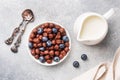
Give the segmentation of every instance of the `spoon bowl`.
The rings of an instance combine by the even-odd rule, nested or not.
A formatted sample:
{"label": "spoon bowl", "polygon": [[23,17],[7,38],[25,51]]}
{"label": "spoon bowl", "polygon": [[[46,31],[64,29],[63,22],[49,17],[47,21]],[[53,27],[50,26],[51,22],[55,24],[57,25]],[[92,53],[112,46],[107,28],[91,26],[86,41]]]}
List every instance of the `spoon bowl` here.
{"label": "spoon bowl", "polygon": [[34,15],[32,11],[33,10],[27,9],[23,11],[22,16],[23,20],[28,21],[33,21],[34,19]]}

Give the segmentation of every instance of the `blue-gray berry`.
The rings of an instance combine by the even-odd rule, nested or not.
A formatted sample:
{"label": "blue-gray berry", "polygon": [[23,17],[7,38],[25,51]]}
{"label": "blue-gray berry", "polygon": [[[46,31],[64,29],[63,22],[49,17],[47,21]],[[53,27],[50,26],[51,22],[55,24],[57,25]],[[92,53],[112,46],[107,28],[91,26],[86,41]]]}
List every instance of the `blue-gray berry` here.
{"label": "blue-gray berry", "polygon": [[44,47],[40,47],[39,49],[40,51],[44,51],[46,49]]}
{"label": "blue-gray berry", "polygon": [[54,57],[54,61],[56,62],[59,62],[60,60],[60,58],[58,57]]}
{"label": "blue-gray berry", "polygon": [[73,65],[75,68],[79,68],[79,62],[78,61],[74,61],[73,64]]}
{"label": "blue-gray berry", "polygon": [[59,45],[60,49],[64,49],[65,47],[65,45],[63,44],[61,44]]}
{"label": "blue-gray berry", "polygon": [[87,55],[86,54],[82,54],[81,57],[81,59],[85,61],[86,59],[87,61]]}
{"label": "blue-gray berry", "polygon": [[33,48],[33,44],[30,42],[29,41],[28,45],[30,49]]}
{"label": "blue-gray berry", "polygon": [[48,38],[46,37],[42,37],[42,41],[44,42],[48,41]]}
{"label": "blue-gray berry", "polygon": [[52,46],[52,43],[49,39],[46,43],[48,47]]}
{"label": "blue-gray berry", "polygon": [[56,28],[52,28],[52,31],[53,33],[57,33],[58,32]]}
{"label": "blue-gray berry", "polygon": [[43,32],[43,28],[38,28],[38,29],[37,33],[40,34],[44,33]]}
{"label": "blue-gray berry", "polygon": [[69,39],[67,36],[63,36],[62,39],[65,43],[66,42],[70,40]]}
{"label": "blue-gray berry", "polygon": [[40,62],[43,63],[45,62],[45,58],[42,56],[40,56],[39,59]]}

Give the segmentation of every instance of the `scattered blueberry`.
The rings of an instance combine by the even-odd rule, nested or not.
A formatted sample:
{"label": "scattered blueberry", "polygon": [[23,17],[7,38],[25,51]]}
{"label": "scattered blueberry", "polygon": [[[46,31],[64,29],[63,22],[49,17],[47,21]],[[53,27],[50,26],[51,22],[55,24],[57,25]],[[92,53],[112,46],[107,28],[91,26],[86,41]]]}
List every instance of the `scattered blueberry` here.
{"label": "scattered blueberry", "polygon": [[86,54],[82,54],[81,57],[81,59],[85,61],[86,59],[87,61],[87,55]]}
{"label": "scattered blueberry", "polygon": [[57,33],[57,29],[56,28],[52,28],[52,32],[55,33]]}
{"label": "scattered blueberry", "polygon": [[42,56],[40,56],[39,59],[40,62],[44,63],[45,62],[45,58]]}
{"label": "scattered blueberry", "polygon": [[52,43],[49,39],[46,43],[49,48],[52,44]]}
{"label": "scattered blueberry", "polygon": [[38,28],[38,29],[37,33],[40,34],[44,33],[43,32],[43,28]]}
{"label": "scattered blueberry", "polygon": [[79,62],[78,61],[74,61],[73,64],[73,65],[75,68],[79,68]]}
{"label": "scattered blueberry", "polygon": [[59,62],[60,60],[60,58],[58,57],[54,57],[54,61],[56,62]]}
{"label": "scattered blueberry", "polygon": [[69,39],[67,36],[64,36],[63,35],[62,40],[66,42],[70,40]]}
{"label": "scattered blueberry", "polygon": [[44,47],[40,47],[39,49],[40,51],[44,51],[46,49]]}
{"label": "scattered blueberry", "polygon": [[49,40],[48,39],[47,37],[42,37],[42,41],[44,42]]}
{"label": "scattered blueberry", "polygon": [[29,41],[28,45],[30,49],[33,48],[33,44],[30,42]]}
{"label": "scattered blueberry", "polygon": [[63,44],[61,44],[59,45],[60,49],[64,49],[65,47],[65,45]]}

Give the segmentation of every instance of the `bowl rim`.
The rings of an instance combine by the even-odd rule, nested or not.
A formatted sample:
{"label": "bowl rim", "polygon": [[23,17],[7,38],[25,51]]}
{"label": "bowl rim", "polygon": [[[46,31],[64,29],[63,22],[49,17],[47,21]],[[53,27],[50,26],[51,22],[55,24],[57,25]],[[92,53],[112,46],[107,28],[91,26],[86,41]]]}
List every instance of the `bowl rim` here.
{"label": "bowl rim", "polygon": [[[27,46],[29,54],[33,60],[39,64],[43,65],[44,66],[53,66],[59,64],[65,60],[70,53],[71,49],[71,40],[68,30],[60,24],[56,22],[52,21],[45,21],[43,22],[42,22],[37,26],[33,28],[32,29],[31,31],[35,28],[41,25],[41,24],[48,23],[53,23],[60,26],[65,29],[67,35],[69,39],[69,45],[70,43],[69,48],[69,50],[65,56],[58,62],[54,62],[54,61],[50,64],[46,63],[48,62],[42,63],[38,60],[36,59],[32,56],[29,48],[27,44]],[[29,43],[29,40],[28,42],[31,32],[30,33],[28,36],[27,42]]]}

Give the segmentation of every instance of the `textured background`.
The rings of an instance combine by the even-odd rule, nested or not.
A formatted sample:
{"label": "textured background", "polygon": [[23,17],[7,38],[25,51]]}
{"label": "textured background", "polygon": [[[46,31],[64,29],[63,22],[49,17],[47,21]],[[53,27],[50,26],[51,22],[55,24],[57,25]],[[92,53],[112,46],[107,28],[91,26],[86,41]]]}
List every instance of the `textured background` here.
{"label": "textured background", "polygon": [[[109,26],[109,31],[106,37],[103,42],[95,46],[87,46],[83,45],[76,41],[75,37],[74,39],[73,28],[74,22],[79,15],[85,12],[90,11],[96,12],[102,14],[103,14],[111,8],[116,7],[120,8],[120,0],[8,0],[0,0],[0,51],[0,80],[70,80],[75,77],[81,74],[103,61],[111,61],[114,55],[115,50],[119,47],[120,43],[120,12],[118,9],[117,11],[114,16],[113,16],[108,20]],[[57,66],[49,67],[42,66],[33,61],[29,55],[27,49],[27,39],[29,34],[32,29],[33,28],[38,25],[45,21],[55,21],[59,23],[67,28],[70,34],[72,41],[72,49],[70,54],[65,61],[58,65]],[[29,24],[25,33],[22,40],[22,43],[19,49],[19,53],[18,54],[14,54],[9,50],[10,46],[8,46],[4,44],[4,40],[8,38],[10,35],[13,29],[20,23],[22,19],[21,17],[21,13],[25,8],[29,8],[32,9],[35,15],[35,19],[34,23]],[[87,54],[89,59],[85,62],[80,59],[81,54],[83,54],[83,52]],[[80,62],[80,68],[76,69],[72,66],[73,61],[74,61],[77,60]]]}

